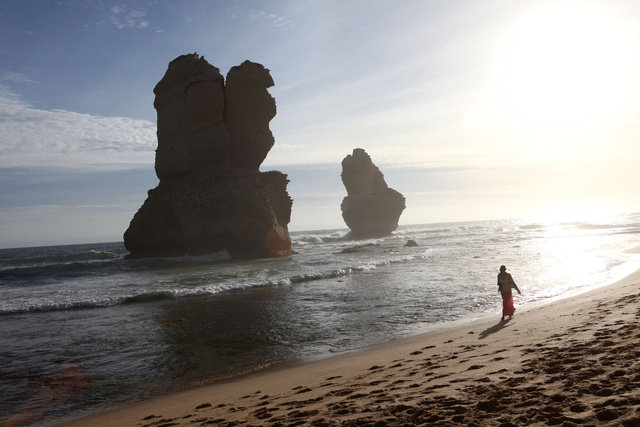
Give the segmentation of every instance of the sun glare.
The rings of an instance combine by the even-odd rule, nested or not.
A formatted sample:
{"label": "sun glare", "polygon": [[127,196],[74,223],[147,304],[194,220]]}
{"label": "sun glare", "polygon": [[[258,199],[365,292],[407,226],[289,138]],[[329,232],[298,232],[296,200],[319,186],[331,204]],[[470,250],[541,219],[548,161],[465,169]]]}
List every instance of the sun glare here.
{"label": "sun glare", "polygon": [[612,14],[608,14],[585,3],[552,3],[523,17],[513,28],[504,51],[500,66],[499,96],[505,114],[511,123],[520,126],[539,128],[551,128],[592,124],[594,120],[606,120],[607,114],[616,114],[632,82],[630,58],[630,43]]}

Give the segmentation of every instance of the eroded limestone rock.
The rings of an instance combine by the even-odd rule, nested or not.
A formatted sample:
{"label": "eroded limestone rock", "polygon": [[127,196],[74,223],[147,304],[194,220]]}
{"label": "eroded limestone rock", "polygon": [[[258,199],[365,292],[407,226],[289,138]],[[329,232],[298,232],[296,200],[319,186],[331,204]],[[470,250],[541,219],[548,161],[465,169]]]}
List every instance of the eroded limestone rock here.
{"label": "eroded limestone rock", "polygon": [[226,169],[228,163],[228,155],[230,140],[228,131],[224,121],[225,98],[224,91],[224,79],[218,69],[196,55],[182,55],[171,62],[165,75],[154,89],[155,96],[154,106],[157,111],[157,125],[158,147],[156,151],[155,169],[159,179],[193,172],[200,169],[209,171]]}
{"label": "eroded limestone rock", "polygon": [[226,103],[224,118],[230,136],[233,142],[230,152],[233,167],[257,171],[275,142],[269,127],[269,122],[276,114],[276,106],[275,101],[267,91],[274,83],[268,71],[262,65],[246,61],[239,66],[234,67],[228,72],[225,91]]}
{"label": "eroded limestone rock", "polygon": [[269,73],[262,65],[247,61],[230,71],[231,87],[225,88],[224,79],[217,68],[195,54],[180,56],[171,62],[165,75],[154,90],[156,97],[154,104],[158,115],[158,148],[156,154],[156,172],[160,182],[156,188],[149,191],[148,198],[134,217],[124,235],[125,246],[130,252],[129,258],[195,255],[227,250],[236,258],[279,256],[291,253],[291,244],[287,227],[290,220],[292,201],[287,192],[288,176],[278,171],[260,172],[258,168],[275,142],[267,124],[276,115],[275,102],[266,89],[274,84]]}
{"label": "eroded limestone rock", "polygon": [[405,207],[405,198],[398,192],[388,187],[381,172],[373,163],[370,157],[363,149],[358,148],[353,150],[353,154],[345,157],[342,162],[342,180],[347,190],[348,195],[342,201],[341,208],[344,221],[351,230],[351,237],[355,239],[382,237],[390,234],[397,228],[399,219]]}

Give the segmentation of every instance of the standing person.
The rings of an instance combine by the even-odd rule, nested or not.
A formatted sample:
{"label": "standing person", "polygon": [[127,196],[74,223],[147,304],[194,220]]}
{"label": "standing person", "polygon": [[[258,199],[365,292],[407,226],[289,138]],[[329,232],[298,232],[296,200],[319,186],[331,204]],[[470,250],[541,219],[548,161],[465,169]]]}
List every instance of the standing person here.
{"label": "standing person", "polygon": [[497,276],[498,292],[501,293],[503,301],[503,308],[501,321],[503,321],[506,316],[512,317],[515,311],[515,307],[514,307],[511,289],[516,289],[519,294],[521,293],[510,274],[506,272],[506,268],[503,264],[500,268],[500,272]]}

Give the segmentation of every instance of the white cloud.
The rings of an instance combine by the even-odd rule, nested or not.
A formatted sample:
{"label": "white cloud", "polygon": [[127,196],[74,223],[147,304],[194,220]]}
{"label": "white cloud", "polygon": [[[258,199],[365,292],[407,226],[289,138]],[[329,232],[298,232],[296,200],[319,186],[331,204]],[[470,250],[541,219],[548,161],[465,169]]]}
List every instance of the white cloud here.
{"label": "white cloud", "polygon": [[0,82],[21,83],[26,83],[31,84],[36,82],[28,76],[22,73],[7,71],[2,71],[0,74]]}
{"label": "white cloud", "polygon": [[0,168],[28,168],[35,167],[53,170],[99,171],[152,166],[154,162],[154,151],[157,145],[155,124],[144,120],[137,120],[124,117],[102,117],[62,110],[42,110],[34,108],[0,85]]}
{"label": "white cloud", "polygon": [[263,11],[258,12],[250,11],[249,14],[249,18],[252,19],[263,20],[270,23],[275,27],[290,27],[294,26],[294,22],[287,17],[287,16],[270,13]]}
{"label": "white cloud", "polygon": [[114,27],[118,29],[135,28],[147,28],[152,25],[149,21],[144,19],[147,15],[145,11],[138,9],[130,9],[125,5],[117,5],[110,8],[107,18],[97,23],[98,25],[110,27]]}

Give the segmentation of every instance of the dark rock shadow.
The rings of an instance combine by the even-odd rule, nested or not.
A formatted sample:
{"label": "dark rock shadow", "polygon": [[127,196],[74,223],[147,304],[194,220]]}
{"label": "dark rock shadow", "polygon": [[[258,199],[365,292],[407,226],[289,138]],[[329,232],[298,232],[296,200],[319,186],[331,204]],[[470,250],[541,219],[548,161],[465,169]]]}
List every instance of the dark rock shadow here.
{"label": "dark rock shadow", "polygon": [[512,319],[506,319],[508,320],[501,321],[497,324],[486,329],[480,333],[479,338],[479,339],[483,339],[492,334],[498,332],[507,327],[511,325],[508,324],[510,324]]}

